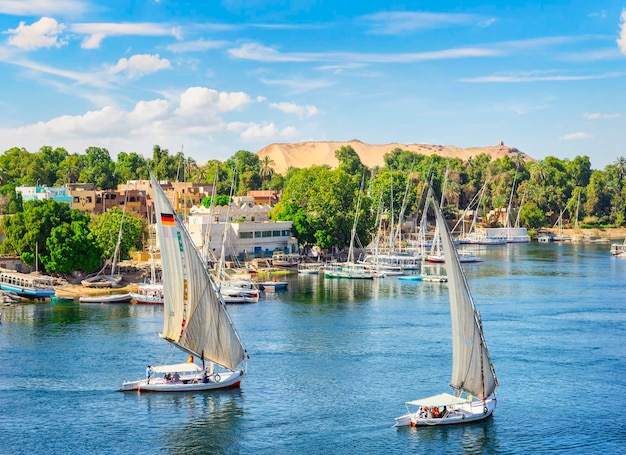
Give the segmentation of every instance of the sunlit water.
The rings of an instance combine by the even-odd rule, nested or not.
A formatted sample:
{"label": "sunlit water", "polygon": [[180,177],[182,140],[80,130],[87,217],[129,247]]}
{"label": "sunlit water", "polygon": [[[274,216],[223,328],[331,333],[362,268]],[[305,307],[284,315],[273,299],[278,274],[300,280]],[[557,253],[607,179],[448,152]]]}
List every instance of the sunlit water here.
{"label": "sunlit water", "polygon": [[405,413],[405,401],[449,390],[451,350],[447,285],[385,279],[369,281],[326,280],[321,276],[290,276],[289,291],[268,295],[257,304],[229,306],[230,314],[251,356],[248,374],[239,390],[190,394],[144,394],[116,392],[122,381],[142,377],[147,363],[183,362],[186,356],[172,349],[156,335],[162,324],[162,307],[124,305],[32,304],[0,308],[0,454],[269,453],[273,454],[486,453],[624,453],[626,445],[626,306],[626,261],[610,257],[608,245],[538,244],[490,247],[479,252],[487,262],[463,265],[482,318],[485,334],[499,379],[498,404],[493,417],[482,423],[440,428],[392,428],[395,417]]}

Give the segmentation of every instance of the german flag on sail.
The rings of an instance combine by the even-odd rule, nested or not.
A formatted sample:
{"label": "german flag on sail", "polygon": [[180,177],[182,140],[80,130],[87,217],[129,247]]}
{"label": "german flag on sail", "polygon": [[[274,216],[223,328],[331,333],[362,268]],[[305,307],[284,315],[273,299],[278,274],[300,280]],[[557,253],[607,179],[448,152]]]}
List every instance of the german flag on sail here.
{"label": "german flag on sail", "polygon": [[175,226],[175,222],[174,215],[172,214],[162,213],[161,216],[161,221],[163,226]]}

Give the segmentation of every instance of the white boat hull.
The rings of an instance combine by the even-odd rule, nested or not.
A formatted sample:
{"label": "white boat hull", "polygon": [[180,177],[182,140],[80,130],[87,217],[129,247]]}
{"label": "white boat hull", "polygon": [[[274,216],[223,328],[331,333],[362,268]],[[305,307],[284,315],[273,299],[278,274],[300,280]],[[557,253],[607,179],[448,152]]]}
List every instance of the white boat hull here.
{"label": "white boat hull", "polygon": [[203,383],[199,375],[189,376],[183,376],[179,382],[168,381],[163,378],[152,378],[148,384],[146,379],[127,382],[123,383],[119,391],[158,392],[195,392],[239,387],[243,376],[243,371],[238,371],[234,372],[224,372],[210,376],[208,383]]}
{"label": "white boat hull", "polygon": [[430,414],[421,413],[420,411],[408,413],[396,418],[396,422],[394,426],[398,427],[403,426],[411,426],[415,427],[426,426],[438,426],[445,425],[462,424],[484,420],[493,414],[496,404],[495,396],[484,401],[477,401],[461,405],[452,406],[443,417],[434,417]]}

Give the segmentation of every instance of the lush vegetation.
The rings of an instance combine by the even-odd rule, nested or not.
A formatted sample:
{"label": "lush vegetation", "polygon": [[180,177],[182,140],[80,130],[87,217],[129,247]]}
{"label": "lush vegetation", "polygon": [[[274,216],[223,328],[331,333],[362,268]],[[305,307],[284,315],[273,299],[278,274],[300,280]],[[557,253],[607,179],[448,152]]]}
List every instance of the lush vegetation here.
{"label": "lush vegetation", "polygon": [[[274,172],[275,163],[267,156],[262,159],[249,151],[241,150],[225,161],[211,160],[202,165],[180,152],[173,154],[155,144],[149,159],[135,153],[120,152],[115,162],[106,149],[91,146],[82,154],[71,154],[62,148],[43,147],[36,153],[14,147],[0,155],[0,213],[15,215],[2,220],[7,239],[0,247],[0,252],[18,254],[29,264],[33,264],[37,247],[40,264],[49,272],[65,272],[73,270],[94,271],[111,257],[122,213],[115,209],[102,216],[92,218],[50,201],[24,203],[15,191],[16,186],[59,186],[69,183],[93,183],[98,189],[111,189],[128,180],[148,178],[151,169],[160,180],[175,180],[217,185],[215,203],[227,205],[231,195],[245,195],[249,190],[264,189],[282,190],[281,202],[270,212],[273,219],[292,220],[294,233],[302,244],[341,248],[349,245],[358,201],[359,213],[355,239],[363,244],[370,242],[377,222],[395,225],[418,210],[426,185],[431,185],[439,195],[443,192],[446,214],[451,218],[458,217],[483,187],[484,192],[479,209],[484,223],[496,227],[502,218],[493,215],[511,205],[523,226],[533,229],[552,226],[561,215],[565,226],[578,220],[580,226],[620,227],[626,225],[626,158],[619,158],[603,170],[592,170],[588,156],[577,157],[573,160],[548,157],[542,160],[526,162],[521,153],[494,160],[483,154],[465,161],[432,155],[426,156],[399,149],[391,150],[384,157],[384,166],[371,169],[366,167],[352,147],[344,146],[334,153],[340,165],[335,169],[325,166],[314,166],[304,169],[291,169],[284,175]],[[126,215],[123,232],[122,257],[126,257],[132,249],[141,247],[145,226],[142,221]],[[205,198],[203,205],[210,205],[212,198]]]}

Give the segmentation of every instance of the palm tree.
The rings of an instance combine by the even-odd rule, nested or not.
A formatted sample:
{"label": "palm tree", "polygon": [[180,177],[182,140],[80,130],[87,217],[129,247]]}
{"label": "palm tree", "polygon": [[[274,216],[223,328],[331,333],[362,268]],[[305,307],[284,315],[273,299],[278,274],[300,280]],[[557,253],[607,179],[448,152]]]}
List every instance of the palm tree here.
{"label": "palm tree", "polygon": [[525,163],[525,158],[523,153],[519,151],[513,156],[512,160],[515,166],[518,171],[524,167]]}
{"label": "palm tree", "polygon": [[272,167],[276,163],[268,156],[270,155],[265,155],[260,162],[260,170],[259,175],[263,180],[270,179],[274,172]]}
{"label": "palm tree", "polygon": [[624,157],[619,157],[614,163],[617,168],[619,178],[621,186],[621,184],[623,180],[626,175],[626,158]]}

